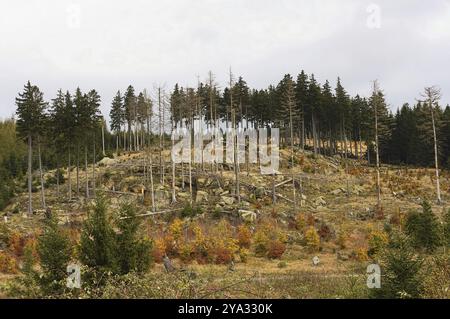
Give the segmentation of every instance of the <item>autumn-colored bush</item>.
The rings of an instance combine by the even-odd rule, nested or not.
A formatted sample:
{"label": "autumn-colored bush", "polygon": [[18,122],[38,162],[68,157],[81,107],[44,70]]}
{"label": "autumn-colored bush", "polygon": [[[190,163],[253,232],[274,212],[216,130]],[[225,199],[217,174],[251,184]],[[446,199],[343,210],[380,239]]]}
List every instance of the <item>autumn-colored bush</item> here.
{"label": "autumn-colored bush", "polygon": [[184,226],[184,222],[180,219],[176,218],[170,225],[168,231],[175,241],[179,241],[183,234]]}
{"label": "autumn-colored bush", "polygon": [[37,241],[36,237],[33,236],[26,239],[25,244],[23,250],[24,252],[28,249],[32,256],[34,260],[38,260],[39,258],[39,256],[37,250],[38,241]]}
{"label": "autumn-colored bush", "polygon": [[368,261],[369,258],[367,253],[367,249],[363,247],[358,247],[353,251],[352,256],[354,259],[360,262],[363,262]]}
{"label": "autumn-colored bush", "polygon": [[279,240],[276,240],[269,242],[268,246],[267,257],[270,259],[280,259],[286,250],[286,245],[280,241]]}
{"label": "autumn-colored bush", "polygon": [[325,241],[329,241],[333,236],[332,230],[331,230],[329,226],[323,223],[322,223],[319,228],[318,234],[319,234],[321,240]]}
{"label": "autumn-colored bush", "polygon": [[166,250],[165,241],[163,238],[159,238],[155,240],[154,243],[152,251],[153,260],[158,263],[161,263],[163,260],[164,255],[166,254]]}
{"label": "autumn-colored bush", "polygon": [[178,249],[179,249],[178,253],[181,261],[185,263],[188,263],[192,261],[194,257],[194,249],[192,244],[184,242],[180,244]]}
{"label": "autumn-colored bush", "polygon": [[[261,256],[265,256],[269,258],[279,258],[277,257],[269,257],[269,252],[272,247],[272,255],[275,256],[282,250],[280,245],[278,243],[285,245],[287,238],[286,233],[277,227],[270,220],[265,222],[261,223],[258,227],[254,237],[254,248],[256,255]],[[285,249],[284,249],[281,254],[282,255]]]}
{"label": "autumn-colored bush", "polygon": [[312,214],[308,214],[306,220],[306,225],[309,226],[314,226],[315,224],[315,219],[313,215]]}
{"label": "autumn-colored bush", "polygon": [[301,213],[300,213],[296,216],[295,221],[295,228],[300,231],[303,231],[306,225],[306,219],[305,214]]}
{"label": "autumn-colored bush", "polygon": [[194,237],[193,246],[193,250],[194,256],[196,260],[199,264],[203,264],[207,263],[211,259],[209,255],[209,242],[202,229],[198,223],[195,223],[191,225],[191,233],[192,231]]}
{"label": "autumn-colored bush", "polygon": [[176,257],[178,254],[178,248],[177,243],[174,238],[171,234],[166,234],[163,238],[165,250],[165,254],[166,254],[169,256]]}
{"label": "autumn-colored bush", "polygon": [[11,274],[17,274],[18,272],[18,268],[17,261],[14,257],[9,254],[5,252],[0,252],[0,273]]}
{"label": "autumn-colored bush", "polygon": [[255,233],[254,240],[254,246],[255,254],[262,257],[266,254],[267,250],[267,246],[269,242],[269,240],[268,235],[264,232],[259,230]]}
{"label": "autumn-colored bush", "polygon": [[250,253],[248,249],[244,248],[240,248],[238,254],[239,254],[240,262],[242,263],[246,263],[248,260],[249,253]]}
{"label": "autumn-colored bush", "polygon": [[9,238],[9,248],[13,254],[17,257],[21,257],[23,254],[26,240],[24,237],[23,238],[19,232],[12,232]]}
{"label": "autumn-colored bush", "polygon": [[345,249],[347,246],[347,242],[349,237],[348,234],[347,230],[343,229],[339,232],[336,242],[340,249]]}
{"label": "autumn-colored bush", "polygon": [[320,239],[319,235],[314,227],[311,226],[306,230],[305,235],[305,244],[309,251],[311,252],[315,252],[319,251],[320,247]]}
{"label": "autumn-colored bush", "polygon": [[238,231],[237,236],[238,243],[241,248],[249,248],[251,244],[251,239],[252,235],[250,230],[247,226],[243,225],[242,225],[238,227]]}
{"label": "autumn-colored bush", "polygon": [[213,228],[210,234],[209,239],[208,250],[209,258],[213,257],[215,263],[220,264],[225,264],[231,262],[233,259],[235,254],[239,252],[238,240],[233,238],[233,231],[231,226],[227,220],[223,219],[219,223],[216,227]]}
{"label": "autumn-colored bush", "polygon": [[225,246],[219,246],[215,248],[215,263],[218,264],[226,264],[230,263],[233,259],[233,251]]}

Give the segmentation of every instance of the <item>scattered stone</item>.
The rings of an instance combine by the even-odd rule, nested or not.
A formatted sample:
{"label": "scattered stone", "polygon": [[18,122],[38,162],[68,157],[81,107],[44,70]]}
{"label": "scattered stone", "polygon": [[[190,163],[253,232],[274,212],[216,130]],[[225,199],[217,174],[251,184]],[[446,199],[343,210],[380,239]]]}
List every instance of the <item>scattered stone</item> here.
{"label": "scattered stone", "polygon": [[136,185],[135,185],[130,188],[130,191],[136,194],[143,194],[146,189],[146,187],[144,185],[140,184]]}
{"label": "scattered stone", "polygon": [[230,206],[234,204],[235,200],[233,197],[222,196],[221,199],[221,200],[225,205]]}
{"label": "scattered stone", "polygon": [[317,206],[326,206],[327,203],[326,202],[323,198],[324,197],[320,196],[314,201],[316,207]]}
{"label": "scattered stone", "polygon": [[318,256],[316,256],[312,259],[313,265],[314,266],[318,266],[320,264],[320,260]]}
{"label": "scattered stone", "polygon": [[265,195],[265,191],[264,187],[257,187],[254,192],[255,196],[256,199],[260,199]]}
{"label": "scattered stone", "polygon": [[337,259],[343,261],[347,261],[351,258],[350,257],[347,253],[339,251],[337,254]]}
{"label": "scattered stone", "polygon": [[208,201],[208,193],[205,191],[197,191],[196,201],[197,203],[206,202]]}
{"label": "scattered stone", "polygon": [[98,165],[103,166],[108,166],[115,165],[117,162],[117,160],[106,157],[104,158],[100,161],[99,160]]}
{"label": "scattered stone", "polygon": [[190,198],[190,193],[184,192],[179,192],[178,194],[177,192],[177,197],[184,199],[186,199]]}
{"label": "scattered stone", "polygon": [[257,217],[257,213],[250,211],[243,210],[239,210],[239,212],[241,216],[244,220],[245,221],[253,222],[256,221]]}
{"label": "scattered stone", "polygon": [[337,196],[335,195],[338,195],[342,193],[342,190],[341,189],[337,189],[333,191],[332,190],[331,195]]}

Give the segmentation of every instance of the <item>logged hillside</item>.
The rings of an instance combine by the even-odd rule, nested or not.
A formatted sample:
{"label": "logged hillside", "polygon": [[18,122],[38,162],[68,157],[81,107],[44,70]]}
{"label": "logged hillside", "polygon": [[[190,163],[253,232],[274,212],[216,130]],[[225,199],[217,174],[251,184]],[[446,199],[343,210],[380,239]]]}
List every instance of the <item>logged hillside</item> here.
{"label": "logged hillside", "polygon": [[[77,292],[83,297],[218,297],[366,297],[369,293],[365,286],[365,267],[371,262],[383,260],[383,250],[389,244],[391,233],[404,230],[410,212],[421,211],[424,200],[430,201],[435,217],[445,223],[445,206],[435,205],[434,171],[430,169],[401,167],[383,165],[381,171],[382,208],[377,208],[376,182],[376,169],[363,161],[317,155],[307,151],[295,153],[295,187],[298,204],[294,206],[290,151],[281,150],[281,166],[277,176],[262,176],[256,166],[241,165],[240,180],[240,204],[236,195],[234,170],[224,164],[216,173],[206,168],[191,171],[193,186],[189,186],[189,171],[187,165],[178,165],[173,182],[168,152],[163,153],[166,163],[160,171],[159,154],[156,150],[152,152],[137,152],[104,159],[79,171],[79,193],[75,182],[76,168],[71,172],[73,197],[69,199],[68,171],[49,171],[44,176],[46,183],[45,193],[48,210],[36,209],[32,216],[23,217],[27,210],[27,193],[20,193],[4,211],[8,219],[2,225],[6,231],[1,240],[1,253],[2,273],[18,274],[25,263],[25,251],[30,247],[38,257],[37,242],[49,212],[58,217],[58,223],[69,237],[72,260],[80,262],[80,239],[88,216],[95,213],[96,197],[105,198],[107,205],[106,214],[113,220],[136,221],[138,236],[152,243],[148,253],[151,258],[150,269],[145,271],[145,280],[137,280],[131,273],[125,277],[110,277],[102,290]],[[421,292],[423,296],[448,297],[448,277],[439,282],[427,283],[429,287]],[[448,202],[450,198],[450,173],[444,170],[441,177],[443,201]],[[121,206],[129,202],[136,208],[132,219],[123,219]],[[41,205],[40,183],[35,181],[32,206],[37,207]],[[429,267],[448,275],[432,258],[439,249],[427,255]],[[164,255],[167,255],[176,272],[166,272]],[[120,224],[112,222],[114,232],[120,234]],[[150,171],[154,188],[153,203],[150,186]],[[88,178],[89,198],[86,198],[86,177]],[[175,184],[175,203],[172,197],[172,184]],[[314,256],[319,256],[318,266],[312,262]],[[58,172],[61,176],[57,186],[55,176]],[[154,286],[163,287],[161,291],[154,292]],[[150,169],[149,153],[154,163]]]}

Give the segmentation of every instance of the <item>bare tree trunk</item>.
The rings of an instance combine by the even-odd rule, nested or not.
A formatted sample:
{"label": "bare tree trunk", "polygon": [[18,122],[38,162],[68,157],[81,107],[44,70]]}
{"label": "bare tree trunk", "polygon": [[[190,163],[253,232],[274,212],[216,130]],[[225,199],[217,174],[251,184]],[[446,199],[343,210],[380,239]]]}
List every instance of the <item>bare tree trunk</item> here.
{"label": "bare tree trunk", "polygon": [[71,170],[72,170],[71,165],[71,150],[69,146],[69,150],[68,167],[68,179],[69,197],[69,201],[73,200],[72,199],[72,187]]}
{"label": "bare tree trunk", "polygon": [[[95,172],[96,168],[96,153],[95,136],[95,132],[94,135],[93,152],[92,171],[92,192],[95,199],[96,193],[96,176]],[[107,154],[103,153],[103,157],[104,156]]]}
{"label": "bare tree trunk", "polygon": [[28,137],[28,194],[29,192],[28,213],[30,215],[32,215],[33,211],[32,204],[32,137],[30,134]]}
{"label": "bare tree trunk", "polygon": [[43,174],[42,165],[41,150],[39,136],[38,139],[38,149],[39,167],[40,176],[41,190],[41,201],[43,209],[47,209],[46,208],[45,191]]}
{"label": "bare tree trunk", "polygon": [[118,156],[119,152],[119,137],[120,133],[118,133],[116,137],[116,153]]}
{"label": "bare tree trunk", "polygon": [[294,161],[294,138],[293,123],[292,104],[296,103],[293,101],[289,101],[289,107],[290,127],[290,133],[291,153],[291,162],[292,182],[293,194],[294,210],[298,209],[297,208],[297,204],[296,191],[295,182]]}
{"label": "bare tree trunk", "polygon": [[436,130],[435,119],[433,109],[433,104],[431,96],[430,95],[429,104],[431,114],[433,131],[434,143],[435,166],[436,182],[436,186],[437,200],[439,205],[443,204],[442,203],[440,185],[439,167],[438,154],[437,135]]}
{"label": "bare tree trunk", "polygon": [[105,141],[104,128],[104,124],[102,120],[102,153],[104,158],[106,156],[105,149]]}
{"label": "bare tree trunk", "polygon": [[314,116],[312,113],[312,131],[313,145],[314,155],[317,155],[316,133],[316,128]]}
{"label": "bare tree trunk", "polygon": [[87,146],[85,146],[85,180],[86,178],[85,182],[86,194],[86,198],[89,198],[89,186],[88,169],[88,161],[87,150]]}
{"label": "bare tree trunk", "polygon": [[238,200],[238,204],[240,204],[240,191],[239,170],[239,166],[237,150],[237,145],[236,122],[236,113],[233,107],[233,75],[230,67],[230,80],[229,84],[230,88],[230,105],[232,120],[232,132],[234,163],[235,185],[235,190],[236,196]]}
{"label": "bare tree trunk", "polygon": [[156,212],[156,207],[154,189],[153,170],[153,166],[152,155],[149,146],[148,153],[148,157],[150,164],[149,170],[150,172],[150,186],[151,192],[152,208],[153,212]]}
{"label": "bare tree trunk", "polygon": [[272,173],[272,202],[274,206],[276,203],[276,195],[275,178],[275,173]]}
{"label": "bare tree trunk", "polygon": [[163,146],[163,141],[162,137],[163,135],[163,131],[162,127],[163,125],[162,112],[161,93],[161,88],[158,88],[158,104],[159,112],[158,110],[159,122],[159,156],[160,176],[160,183],[163,184],[163,160],[162,156]]}
{"label": "bare tree trunk", "polygon": [[378,116],[377,112],[378,102],[378,85],[377,81],[374,81],[374,106],[375,128],[375,145],[376,161],[377,183],[377,202],[378,208],[381,208],[381,192],[380,173],[379,149],[378,128]]}
{"label": "bare tree trunk", "polygon": [[[175,181],[175,168],[176,170],[175,162],[171,156],[172,168],[172,203],[176,203],[177,199],[176,201]],[[174,147],[174,139],[172,134],[172,150]],[[173,135],[174,128],[174,124],[172,120],[172,133]]]}
{"label": "bare tree trunk", "polygon": [[57,161],[56,175],[57,189],[57,196],[59,199],[60,193],[60,180],[59,176],[60,171],[59,158]]}
{"label": "bare tree trunk", "polygon": [[124,127],[123,138],[123,150],[126,151],[127,149],[127,134],[125,129],[125,125]]}
{"label": "bare tree trunk", "polygon": [[79,199],[80,195],[80,191],[79,176],[79,152],[80,146],[79,148],[79,143],[77,144],[76,165],[76,186],[77,196]]}

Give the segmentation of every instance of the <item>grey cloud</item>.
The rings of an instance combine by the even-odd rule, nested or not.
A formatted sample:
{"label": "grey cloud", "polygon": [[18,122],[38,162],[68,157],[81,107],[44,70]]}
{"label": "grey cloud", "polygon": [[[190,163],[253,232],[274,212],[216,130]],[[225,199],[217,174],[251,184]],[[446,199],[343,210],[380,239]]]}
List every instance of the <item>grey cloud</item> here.
{"label": "grey cloud", "polygon": [[[14,113],[14,98],[28,79],[40,86],[49,101],[58,88],[73,90],[78,86],[84,89],[97,88],[103,99],[103,112],[107,113],[113,94],[131,83],[139,90],[145,88],[152,89],[154,83],[166,83],[167,89],[177,82],[183,85],[195,85],[198,74],[203,80],[211,68],[222,88],[226,85],[228,67],[232,66],[235,74],[244,76],[250,86],[260,88],[279,81],[285,73],[297,74],[301,69],[315,74],[322,83],[328,78],[333,84],[339,75],[350,94],[368,95],[370,90],[370,80],[379,79],[393,110],[405,102],[413,102],[425,85],[441,85],[444,104],[450,103],[450,83],[446,70],[450,47],[450,2],[443,0],[420,1],[416,0],[374,1],[381,9],[381,29],[367,29],[367,7],[372,1],[347,0],[341,1],[327,0],[311,1],[239,0],[105,1],[72,0],[22,1],[5,0],[0,3],[0,118]],[[73,8],[80,8],[79,28],[69,24]]]}

